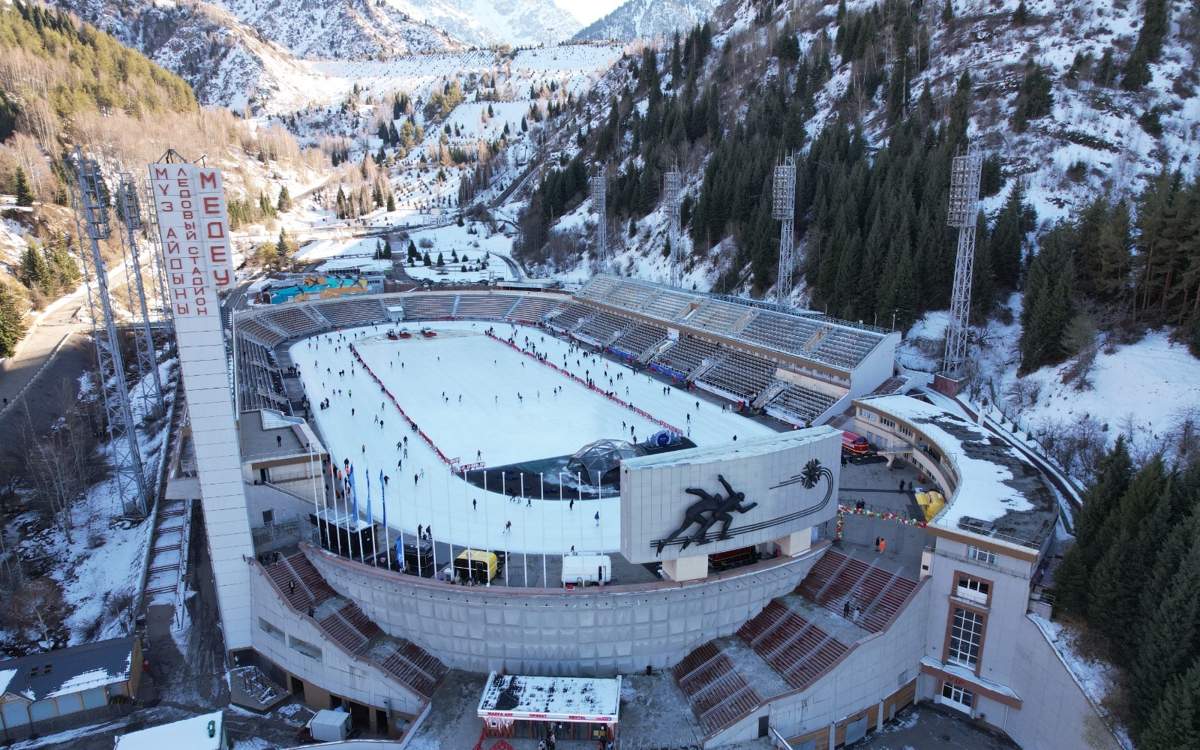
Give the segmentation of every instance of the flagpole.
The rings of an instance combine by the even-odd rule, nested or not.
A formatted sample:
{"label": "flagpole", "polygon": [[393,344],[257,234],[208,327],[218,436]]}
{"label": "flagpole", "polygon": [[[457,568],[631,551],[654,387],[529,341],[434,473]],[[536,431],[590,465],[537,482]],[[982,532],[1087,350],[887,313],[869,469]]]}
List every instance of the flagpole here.
{"label": "flagpole", "polygon": [[387,482],[383,482],[383,488],[381,491],[382,497],[381,501],[382,507],[384,534],[385,532],[385,552],[387,568],[391,571],[391,556],[390,537],[387,516],[387,503],[386,494]]}
{"label": "flagpole", "polygon": [[[506,586],[509,586],[509,560],[508,528],[506,525],[505,533],[501,535],[504,537],[504,576]],[[507,501],[508,500],[507,487],[506,472],[502,472],[502,490]]]}
{"label": "flagpole", "polygon": [[[522,519],[523,546],[524,548],[522,554],[523,574],[524,586],[528,588],[528,572],[527,567],[528,553],[526,519]],[[525,500],[524,475],[523,470],[520,476],[520,486],[521,498]]]}
{"label": "flagpole", "polygon": [[[369,469],[368,470],[368,517],[371,528],[373,559],[373,565],[377,567],[377,563],[378,559],[376,533],[373,517],[373,510],[372,497],[370,492]],[[380,473],[381,495],[383,495],[382,476],[382,472]]]}
{"label": "flagpole", "polygon": [[544,514],[546,508],[544,494],[544,474],[539,472],[540,486],[540,498],[539,511],[541,535],[543,579],[543,588],[549,588],[548,583],[546,561],[545,519]]}
{"label": "flagpole", "polygon": [[[485,540],[487,539],[488,519],[488,510],[489,502],[487,484],[487,470],[485,466],[483,470],[484,482],[484,497],[485,503],[484,508],[484,534]],[[490,587],[490,578],[485,586]]]}
{"label": "flagpole", "polygon": [[[338,482],[340,481],[337,475],[337,470],[334,464],[333,456],[331,454],[330,459],[330,473],[332,489],[334,494],[333,500],[334,504],[334,515],[335,519],[339,512],[337,507],[338,489]],[[340,529],[335,529],[337,536],[337,550],[339,557],[342,553],[341,535]],[[326,528],[328,533],[329,520],[327,516],[326,521]]]}

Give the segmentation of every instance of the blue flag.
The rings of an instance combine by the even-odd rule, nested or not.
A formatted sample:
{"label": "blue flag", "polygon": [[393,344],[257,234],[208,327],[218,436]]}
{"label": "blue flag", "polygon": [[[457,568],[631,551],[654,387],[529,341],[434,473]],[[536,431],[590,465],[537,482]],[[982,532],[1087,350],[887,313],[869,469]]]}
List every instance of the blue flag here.
{"label": "blue flag", "polygon": [[352,516],[355,521],[357,521],[359,517],[358,502],[356,490],[356,479],[352,465],[348,471],[348,476],[352,506]]}

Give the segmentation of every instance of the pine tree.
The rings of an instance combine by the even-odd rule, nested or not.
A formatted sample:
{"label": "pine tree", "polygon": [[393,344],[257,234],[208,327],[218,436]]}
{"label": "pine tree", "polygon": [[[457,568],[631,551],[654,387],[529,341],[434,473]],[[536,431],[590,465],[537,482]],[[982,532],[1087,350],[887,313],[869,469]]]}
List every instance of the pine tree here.
{"label": "pine tree", "polygon": [[281,228],[275,250],[276,257],[274,261],[277,268],[285,268],[290,260],[291,248],[286,236],[285,230]]}
{"label": "pine tree", "polygon": [[1013,15],[1013,24],[1019,26],[1024,26],[1028,20],[1028,13],[1025,0],[1019,0],[1018,5]]}
{"label": "pine tree", "polygon": [[386,207],[386,211],[390,213],[396,211],[396,206],[393,194],[389,192],[387,196]]}
{"label": "pine tree", "polygon": [[989,248],[988,253],[992,262],[996,280],[999,287],[1005,290],[1014,290],[1018,287],[1022,263],[1023,246],[1022,215],[1025,209],[1023,202],[1023,188],[1020,180],[1015,180],[1005,204],[998,215],[992,232],[988,240]]}
{"label": "pine tree", "polygon": [[49,279],[49,274],[44,257],[37,247],[29,244],[21,257],[21,264],[17,275],[19,280],[28,288],[32,290],[43,290]]}
{"label": "pine tree", "polygon": [[34,198],[24,170],[20,167],[17,167],[15,175],[15,189],[16,205],[23,207],[29,207],[33,205]]}
{"label": "pine tree", "polygon": [[1154,706],[1143,731],[1138,735],[1138,747],[1142,750],[1174,750],[1200,747],[1200,660],[1185,673],[1167,682],[1162,700]]}
{"label": "pine tree", "polygon": [[15,352],[16,346],[24,335],[26,330],[24,319],[16,292],[7,284],[0,282],[0,357],[11,357]]}
{"label": "pine tree", "polygon": [[[1122,644],[1136,637],[1138,616],[1137,605],[1147,566],[1152,565],[1154,545],[1161,543],[1171,520],[1166,505],[1167,474],[1161,459],[1154,458],[1138,471],[1121,500],[1119,509],[1107,519],[1106,525],[1118,530],[1112,542],[1103,552],[1092,576],[1088,599],[1088,620],[1114,644]],[[1115,650],[1112,657],[1127,664],[1134,654],[1127,650]],[[1158,533],[1159,539],[1148,539],[1151,533]]]}
{"label": "pine tree", "polygon": [[1156,611],[1150,614],[1146,635],[1132,662],[1131,690],[1136,729],[1148,726],[1155,708],[1166,695],[1166,686],[1172,678],[1183,673],[1197,659],[1196,643],[1200,621],[1200,547],[1193,538],[1193,548],[1171,581],[1167,592]]}
{"label": "pine tree", "polygon": [[1143,19],[1136,44],[1124,66],[1121,87],[1131,91],[1140,89],[1150,82],[1149,63],[1157,61],[1161,55],[1163,43],[1170,25],[1168,0],[1143,0]]}
{"label": "pine tree", "polygon": [[281,186],[276,205],[276,210],[279,212],[285,212],[291,210],[292,203],[288,189],[286,185]]}
{"label": "pine tree", "polygon": [[945,1],[941,15],[942,22],[948,24],[952,22],[954,18],[954,12],[952,2],[952,0],[945,0]]}

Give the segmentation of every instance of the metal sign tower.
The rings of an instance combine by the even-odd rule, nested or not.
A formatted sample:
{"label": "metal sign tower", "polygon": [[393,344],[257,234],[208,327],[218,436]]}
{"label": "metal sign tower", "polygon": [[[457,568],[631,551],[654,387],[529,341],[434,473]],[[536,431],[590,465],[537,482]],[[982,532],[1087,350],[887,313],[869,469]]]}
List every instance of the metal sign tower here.
{"label": "metal sign tower", "polygon": [[[94,160],[86,159],[77,149],[72,160],[76,178],[77,228],[88,296],[107,430],[113,455],[113,469],[121,501],[144,516],[148,511],[148,490],[133,418],[117,326],[112,307],[106,267],[101,253],[99,241],[108,238],[111,233],[106,202],[106,193],[98,166]],[[93,277],[96,287],[94,295],[90,285]],[[86,240],[82,230],[86,226]]]}
{"label": "metal sign tower", "polygon": [[945,354],[941,374],[952,379],[960,377],[967,352],[969,318],[971,303],[971,286],[973,273],[977,212],[982,161],[982,152],[968,150],[967,154],[955,157],[952,162],[950,191],[947,224],[959,229],[949,326],[947,331]]}
{"label": "metal sign tower", "polygon": [[607,184],[603,164],[601,164],[596,166],[591,179],[591,195],[593,207],[597,214],[596,251],[596,258],[603,272],[612,272],[612,261],[609,250],[607,232],[607,211],[606,200]]}
{"label": "metal sign tower", "polygon": [[795,264],[794,251],[794,221],[796,186],[796,160],[794,155],[789,154],[782,163],[775,167],[773,189],[773,218],[781,222],[781,228],[776,289],[776,301],[781,304],[786,304],[793,288],[793,276]]}
{"label": "metal sign tower", "polygon": [[671,268],[671,284],[678,287],[682,284],[683,266],[683,257],[681,233],[682,176],[676,167],[664,173],[664,196],[668,210],[669,222],[669,239],[671,251],[669,260]]}
{"label": "metal sign tower", "polygon": [[141,393],[146,406],[145,413],[158,412],[164,407],[162,384],[150,324],[150,317],[142,275],[143,266],[140,257],[138,235],[143,226],[137,188],[131,174],[125,173],[120,175],[116,199],[119,213],[126,230],[125,236],[131,264],[127,269],[127,275],[132,277],[132,284],[127,284],[131,302],[136,302],[136,310],[132,304],[130,312],[140,316],[134,322],[134,335],[138,369],[144,384],[147,373],[151,376],[154,391],[148,392],[143,386]]}
{"label": "metal sign tower", "polygon": [[[159,235],[156,211],[150,210],[144,218],[147,238],[151,241],[152,250],[150,257],[156,288],[156,314],[159,320],[170,324],[172,320],[168,291],[165,266],[159,251]],[[139,184],[147,205],[153,207],[155,203],[151,185],[147,179],[142,179]]]}

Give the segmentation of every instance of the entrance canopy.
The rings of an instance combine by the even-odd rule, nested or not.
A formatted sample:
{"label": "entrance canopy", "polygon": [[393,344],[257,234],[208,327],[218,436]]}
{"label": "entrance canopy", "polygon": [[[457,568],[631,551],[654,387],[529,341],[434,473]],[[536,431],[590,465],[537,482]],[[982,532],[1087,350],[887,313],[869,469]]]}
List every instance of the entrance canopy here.
{"label": "entrance canopy", "polygon": [[616,724],[618,720],[621,678],[585,678],[502,675],[492,672],[489,676],[479,703],[477,715],[484,720],[515,720],[550,721],[566,723]]}

